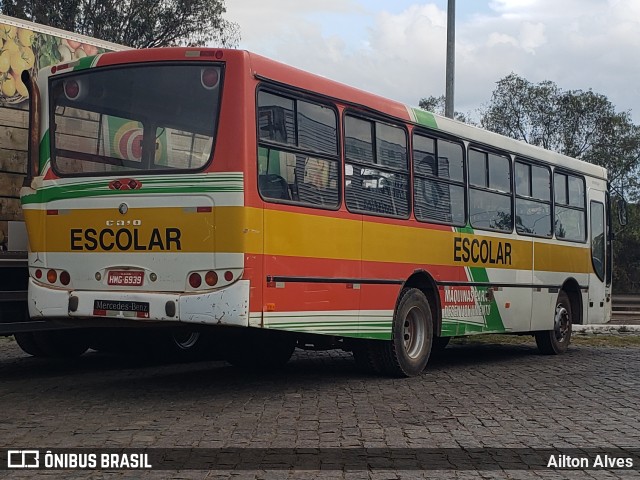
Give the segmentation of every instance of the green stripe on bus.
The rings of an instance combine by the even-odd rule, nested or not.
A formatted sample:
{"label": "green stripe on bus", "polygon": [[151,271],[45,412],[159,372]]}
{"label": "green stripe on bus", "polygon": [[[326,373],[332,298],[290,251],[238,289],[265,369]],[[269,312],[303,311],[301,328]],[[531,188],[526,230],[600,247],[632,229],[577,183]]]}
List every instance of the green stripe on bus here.
{"label": "green stripe on bus", "polygon": [[[126,195],[167,194],[183,194],[209,192],[241,193],[243,190],[242,177],[239,175],[234,177],[218,178],[214,177],[202,179],[184,178],[180,180],[157,179],[142,179],[143,189],[126,191]],[[30,204],[45,203],[56,200],[75,199],[89,197],[94,197],[116,195],[121,195],[125,192],[117,190],[109,190],[108,185],[108,179],[104,179],[98,182],[87,182],[50,186],[44,187],[33,194],[22,197],[22,204]]]}
{"label": "green stripe on bus", "polygon": [[426,111],[419,108],[412,108],[416,118],[417,122],[421,125],[432,128],[437,129],[438,127],[435,117],[432,113]]}
{"label": "green stripe on bus", "polygon": [[[477,323],[470,322],[466,322],[456,319],[442,319],[441,332],[441,336],[450,336],[463,335],[477,333],[502,333],[506,331],[495,298],[490,301],[490,309],[489,314],[484,317],[485,324],[481,325]],[[471,282],[478,283],[489,284],[489,278],[486,268],[480,267],[468,267]],[[473,227],[468,226],[456,228],[456,233],[474,234]]]}

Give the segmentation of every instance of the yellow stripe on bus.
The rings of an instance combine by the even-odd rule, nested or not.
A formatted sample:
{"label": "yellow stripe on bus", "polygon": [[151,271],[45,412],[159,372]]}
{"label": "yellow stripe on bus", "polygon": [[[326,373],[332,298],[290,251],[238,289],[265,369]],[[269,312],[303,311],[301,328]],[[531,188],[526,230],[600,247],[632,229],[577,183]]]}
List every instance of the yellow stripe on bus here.
{"label": "yellow stripe on bus", "polygon": [[343,219],[326,216],[244,207],[220,207],[204,212],[176,207],[130,209],[126,215],[121,215],[114,209],[85,209],[67,210],[62,214],[52,215],[43,210],[27,209],[23,212],[27,221],[31,251],[67,252],[82,251],[135,253],[156,252],[239,252],[258,254],[412,264],[459,266],[529,270],[533,267],[533,249],[535,244],[536,271],[591,272],[589,248],[582,244],[541,242],[507,236],[500,237],[408,226],[391,225],[368,220]]}

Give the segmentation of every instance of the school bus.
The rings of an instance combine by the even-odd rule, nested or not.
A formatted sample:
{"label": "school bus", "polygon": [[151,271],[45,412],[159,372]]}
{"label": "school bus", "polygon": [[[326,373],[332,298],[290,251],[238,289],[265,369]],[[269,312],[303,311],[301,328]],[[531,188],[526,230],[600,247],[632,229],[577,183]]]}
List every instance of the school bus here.
{"label": "school bus", "polygon": [[75,325],[118,328],[129,325],[188,324],[216,336],[227,360],[236,365],[261,367],[285,364],[295,348],[341,348],[353,352],[357,365],[391,376],[413,376],[423,371],[432,351],[444,348],[451,337],[485,333],[533,334],[543,354],[562,354],[570,344],[572,325],[607,322],[611,311],[611,225],[607,173],[603,168],[516,141],[320,77],[245,51],[199,48],[169,48],[104,53],[40,71],[37,84],[26,81],[32,91],[30,178],[21,195],[30,246],[29,310],[32,317]]}

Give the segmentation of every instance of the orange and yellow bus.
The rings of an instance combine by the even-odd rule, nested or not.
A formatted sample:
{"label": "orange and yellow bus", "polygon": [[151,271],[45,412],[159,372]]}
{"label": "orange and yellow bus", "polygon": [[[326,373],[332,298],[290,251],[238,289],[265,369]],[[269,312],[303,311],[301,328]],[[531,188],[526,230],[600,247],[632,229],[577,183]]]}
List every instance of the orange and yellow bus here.
{"label": "orange and yellow bus", "polygon": [[189,48],[172,48],[105,53],[41,71],[32,93],[30,184],[21,191],[30,245],[30,316],[77,326],[186,325],[218,337],[229,362],[243,366],[282,365],[296,348],[341,348],[352,351],[358,365],[385,374],[408,377],[422,372],[433,350],[443,348],[451,337],[484,333],[531,333],[543,354],[563,354],[570,342],[572,324],[605,323],[610,315],[611,262],[610,207],[605,169],[475,128],[317,76],[245,51]]}

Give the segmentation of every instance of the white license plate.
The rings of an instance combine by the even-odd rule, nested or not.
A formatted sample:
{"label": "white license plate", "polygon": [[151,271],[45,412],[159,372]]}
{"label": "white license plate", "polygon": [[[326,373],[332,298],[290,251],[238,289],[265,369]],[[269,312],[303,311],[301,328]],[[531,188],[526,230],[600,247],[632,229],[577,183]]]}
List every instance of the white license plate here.
{"label": "white license plate", "polygon": [[144,272],[140,271],[109,271],[107,281],[108,285],[121,286],[142,286],[144,279]]}

